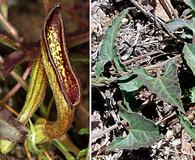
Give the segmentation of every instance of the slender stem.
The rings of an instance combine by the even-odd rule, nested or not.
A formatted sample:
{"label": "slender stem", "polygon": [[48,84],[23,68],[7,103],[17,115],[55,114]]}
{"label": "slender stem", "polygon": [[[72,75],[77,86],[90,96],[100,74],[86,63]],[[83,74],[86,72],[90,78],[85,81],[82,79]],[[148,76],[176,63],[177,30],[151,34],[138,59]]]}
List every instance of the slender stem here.
{"label": "slender stem", "polygon": [[45,156],[49,159],[47,160],[52,160],[51,156],[49,155],[48,151],[46,151],[44,152]]}
{"label": "slender stem", "polygon": [[47,108],[44,103],[42,103],[39,108],[40,114],[44,116],[42,117],[46,117],[47,115]]}
{"label": "slender stem", "polygon": [[4,16],[0,13],[0,22],[3,26],[6,31],[10,34],[17,40],[19,39],[18,33],[17,32],[15,28],[6,20]]}
{"label": "slender stem", "polygon": [[[13,78],[18,82],[19,82],[22,87],[26,90],[28,89],[28,83],[27,85],[26,81],[24,81],[16,71],[12,70],[11,73],[10,73]],[[0,64],[3,64],[4,62],[4,60],[2,56],[0,56]]]}
{"label": "slender stem", "polygon": [[1,100],[0,101],[0,105],[1,105],[12,113],[16,116],[20,115],[19,114],[18,112],[13,109],[14,108],[6,104],[3,104]]}
{"label": "slender stem", "polygon": [[70,139],[69,134],[68,136],[67,134],[63,136],[63,144],[66,146],[68,146],[66,147],[77,155],[80,151],[80,149],[73,143],[71,137]]}
{"label": "slender stem", "polygon": [[[21,85],[22,84],[18,83],[2,98],[2,103],[4,103],[11,97],[20,89]],[[28,76],[31,70],[31,63],[26,69],[22,77],[23,81],[24,79],[25,81]]]}
{"label": "slender stem", "polygon": [[75,160],[75,158],[69,153],[67,148],[57,139],[56,139],[52,141],[52,144],[61,151],[68,160]]}
{"label": "slender stem", "polygon": [[15,80],[20,83],[20,84],[26,91],[28,88],[28,83],[27,85],[26,81],[23,80],[17,72],[13,71],[10,73]]}
{"label": "slender stem", "polygon": [[24,146],[26,154],[28,158],[28,160],[32,160],[32,157],[30,152],[29,151],[27,144],[27,142],[25,140]]}
{"label": "slender stem", "polygon": [[51,109],[51,108],[54,102],[54,98],[53,95],[50,101],[48,108],[47,106],[46,116],[48,119]]}

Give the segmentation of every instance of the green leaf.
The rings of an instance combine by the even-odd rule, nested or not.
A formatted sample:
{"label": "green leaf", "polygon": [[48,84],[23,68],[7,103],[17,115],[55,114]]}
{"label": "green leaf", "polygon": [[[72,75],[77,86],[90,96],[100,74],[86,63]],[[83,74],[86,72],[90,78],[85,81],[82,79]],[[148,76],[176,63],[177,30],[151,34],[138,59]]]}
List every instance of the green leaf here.
{"label": "green leaf", "polygon": [[190,135],[193,140],[195,140],[195,126],[191,124],[191,122],[186,118],[188,117],[186,117],[182,114],[180,114],[179,117],[181,123],[184,127],[185,131]]}
{"label": "green leaf", "polygon": [[125,106],[126,106],[128,111],[130,112],[135,111],[135,110],[138,106],[137,107],[137,102],[134,94],[132,93],[134,92],[130,92],[122,91],[123,98],[123,102]]}
{"label": "green leaf", "polygon": [[188,20],[177,18],[170,20],[166,25],[170,30],[175,31],[179,29],[180,28],[184,28],[184,27],[189,29],[193,31],[195,34],[195,18],[193,18],[189,20]]}
{"label": "green leaf", "polygon": [[193,87],[190,91],[191,93],[190,99],[191,97],[191,103],[195,103],[195,87]]}
{"label": "green leaf", "polygon": [[86,159],[88,152],[88,150],[90,149],[86,148],[81,150],[80,151],[77,156],[77,159],[82,160],[80,159],[86,160]]}
{"label": "green leaf", "polygon": [[195,60],[195,44],[186,44],[184,47],[182,52],[184,53],[184,59],[186,60],[187,64],[190,68],[192,70],[194,77],[195,75],[195,62],[194,64]]}
{"label": "green leaf", "polygon": [[147,74],[147,73],[143,68],[137,67],[132,68],[134,73],[137,74],[140,79],[143,80],[145,86],[158,96],[161,99],[166,102],[171,104],[172,106],[176,106],[182,112],[184,112],[184,110],[182,102],[180,98],[181,98],[181,91],[180,86],[178,81],[177,72],[177,67],[174,63],[170,62],[165,67],[165,74],[159,78],[155,78]]}
{"label": "green leaf", "polygon": [[37,148],[35,138],[36,140],[36,132],[35,127],[29,118],[30,129],[30,133],[29,131],[28,137],[26,143],[27,141],[27,145],[31,152],[34,153],[40,157],[42,158],[40,159],[47,160],[47,157],[43,154],[45,151],[45,149],[41,148],[43,149]]}
{"label": "green leaf", "polygon": [[27,132],[27,130],[25,126],[20,123],[20,122],[15,119],[14,118],[12,114],[6,110],[0,107],[0,139],[7,140],[14,142],[22,142],[26,136]]}
{"label": "green leaf", "polygon": [[136,104],[136,100],[133,94],[133,92],[137,90],[141,87],[143,86],[143,82],[138,78],[131,75],[125,75],[117,79],[119,87],[123,95],[123,102],[126,106],[129,112],[132,112],[133,109],[134,111],[137,105]]}
{"label": "green leaf", "polygon": [[124,18],[129,11],[129,7],[128,9],[126,9],[117,16],[113,21],[111,27],[108,28],[107,32],[103,41],[103,43],[102,47],[100,51],[100,54],[97,61],[95,71],[96,69],[96,76],[100,76],[101,74],[104,70],[104,66],[107,62],[111,61],[110,62],[114,63],[115,66],[117,70],[124,70],[125,68],[125,67],[122,63],[117,53],[117,51],[114,45],[115,38],[121,25],[121,21],[123,17]]}
{"label": "green leaf", "polygon": [[80,135],[89,134],[89,128],[81,128],[79,131],[79,133]]}
{"label": "green leaf", "polygon": [[144,85],[143,84],[143,83],[141,79],[139,78],[132,78],[134,77],[127,75],[125,75],[119,78],[118,79],[118,83],[120,90],[128,92],[132,92],[137,90]]}
{"label": "green leaf", "polygon": [[195,11],[195,1],[193,0],[184,0],[185,3],[189,6]]}
{"label": "green leaf", "polygon": [[152,144],[156,141],[163,137],[162,136],[159,132],[159,130],[158,126],[155,125],[155,123],[148,119],[147,119],[140,115],[136,113],[132,112],[130,113],[123,109],[122,109],[120,113],[121,117],[129,123],[129,129],[128,127],[129,132],[127,136],[125,137],[123,137],[115,138],[108,147],[108,150],[119,149],[130,149],[130,150],[134,149],[138,149],[141,147],[147,147]]}

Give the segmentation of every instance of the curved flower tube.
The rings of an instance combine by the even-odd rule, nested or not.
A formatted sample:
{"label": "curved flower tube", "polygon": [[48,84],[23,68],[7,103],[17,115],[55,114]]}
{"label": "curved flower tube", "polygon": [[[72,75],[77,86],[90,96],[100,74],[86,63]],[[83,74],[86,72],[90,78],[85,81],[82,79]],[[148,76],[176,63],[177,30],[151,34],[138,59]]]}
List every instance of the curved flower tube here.
{"label": "curved flower tube", "polygon": [[[47,79],[49,83],[52,90],[55,101],[57,110],[57,120],[53,122],[48,121],[44,119],[41,123],[35,125],[36,135],[36,143],[42,143],[47,141],[53,138],[56,138],[64,134],[71,127],[74,115],[75,107],[80,102],[81,98],[81,89],[80,84],[77,78],[74,73],[68,57],[65,40],[64,27],[61,13],[60,12],[60,6],[58,3],[50,12],[46,19],[41,37],[41,55],[39,51],[33,67],[27,95],[24,106],[18,118],[19,121],[25,124],[34,113],[40,104],[41,104],[44,97],[47,85]],[[7,153],[13,148],[14,144],[8,141],[1,143],[0,148],[3,154]]]}

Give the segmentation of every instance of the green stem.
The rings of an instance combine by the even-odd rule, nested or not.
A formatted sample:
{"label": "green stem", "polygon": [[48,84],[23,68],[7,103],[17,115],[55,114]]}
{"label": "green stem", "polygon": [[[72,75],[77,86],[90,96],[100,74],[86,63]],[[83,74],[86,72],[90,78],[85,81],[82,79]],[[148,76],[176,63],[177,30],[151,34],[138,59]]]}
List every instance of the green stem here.
{"label": "green stem", "polygon": [[51,108],[54,102],[54,97],[52,97],[50,101],[49,105],[46,112],[46,116],[48,119],[51,109]]}
{"label": "green stem", "polygon": [[75,160],[75,158],[70,154],[68,150],[59,140],[56,139],[52,141],[52,144],[61,151],[68,160]]}

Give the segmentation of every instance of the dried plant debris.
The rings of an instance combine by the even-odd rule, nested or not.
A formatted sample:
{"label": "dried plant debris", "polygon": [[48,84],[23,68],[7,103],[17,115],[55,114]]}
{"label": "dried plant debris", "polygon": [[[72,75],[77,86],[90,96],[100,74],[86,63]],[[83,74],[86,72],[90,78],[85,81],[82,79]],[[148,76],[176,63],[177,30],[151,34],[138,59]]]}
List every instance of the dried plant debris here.
{"label": "dried plant debris", "polygon": [[184,20],[177,20],[187,7],[192,10],[187,14],[190,23],[192,15],[194,1],[182,2],[178,2],[181,7],[175,7],[173,1],[150,1],[132,0],[127,2],[126,0],[112,1],[95,0],[91,2],[92,18],[91,24],[92,34],[92,46],[91,50],[92,64],[92,113],[91,117],[92,129],[92,157],[94,160],[103,159],[172,159],[192,160],[195,155],[194,146],[194,135],[195,131],[194,120],[194,88],[195,84],[194,77],[194,44],[189,43],[193,36],[193,23],[189,24]]}

